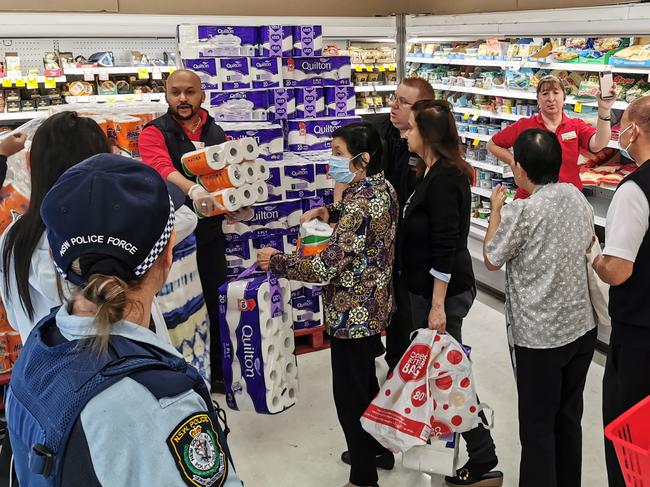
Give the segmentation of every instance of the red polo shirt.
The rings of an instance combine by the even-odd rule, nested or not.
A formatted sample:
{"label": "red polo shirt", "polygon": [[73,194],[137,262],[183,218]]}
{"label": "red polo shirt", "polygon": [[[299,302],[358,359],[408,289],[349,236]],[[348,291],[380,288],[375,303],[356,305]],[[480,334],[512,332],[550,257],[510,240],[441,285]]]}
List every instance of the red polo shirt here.
{"label": "red polo shirt", "polygon": [[[555,133],[562,148],[562,163],[559,176],[559,182],[571,183],[582,191],[583,185],[580,178],[578,163],[579,154],[583,151],[590,151],[589,142],[596,132],[595,128],[578,118],[569,118],[563,113],[562,120]],[[523,132],[530,129],[547,129],[540,113],[531,117],[522,119],[502,130],[492,137],[492,141],[500,147],[508,149],[513,146],[518,136]],[[531,195],[519,187],[516,194],[516,198],[526,198]]]}
{"label": "red polo shirt", "polygon": [[[168,152],[163,133],[156,126],[147,126],[141,133],[139,139],[139,148],[142,161],[154,169],[166,180],[170,174],[177,171]],[[192,132],[188,126],[183,125],[182,128],[189,139],[194,142],[200,142],[203,127],[206,122],[208,114],[204,109],[200,109],[200,122],[195,130]]]}

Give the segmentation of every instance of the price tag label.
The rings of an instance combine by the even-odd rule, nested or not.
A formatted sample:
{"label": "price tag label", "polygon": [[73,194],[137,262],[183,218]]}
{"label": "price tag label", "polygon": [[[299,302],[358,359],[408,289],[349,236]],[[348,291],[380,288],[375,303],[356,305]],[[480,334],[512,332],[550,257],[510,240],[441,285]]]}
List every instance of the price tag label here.
{"label": "price tag label", "polygon": [[466,113],[463,115],[463,119],[465,120],[469,120],[469,119],[471,115],[471,113]]}
{"label": "price tag label", "polygon": [[478,121],[478,120],[480,116],[481,115],[477,113],[473,115],[472,119],[474,122]]}
{"label": "price tag label", "polygon": [[109,75],[108,70],[104,69],[99,69],[98,74],[98,79],[101,81],[106,81],[109,79]]}
{"label": "price tag label", "polygon": [[369,72],[373,72],[374,68],[373,66],[366,66],[366,71]]}
{"label": "price tag label", "polygon": [[92,69],[93,68],[85,68],[83,72],[84,81],[90,81],[90,82],[94,81],[94,75]]}
{"label": "price tag label", "polygon": [[354,67],[356,72],[361,72],[363,71],[363,67],[358,65]]}
{"label": "price tag label", "polygon": [[97,97],[95,96],[89,96],[88,99],[89,103],[96,103],[97,101]]}
{"label": "price tag label", "polygon": [[396,66],[394,65],[389,65],[388,69],[392,72],[396,71]]}
{"label": "price tag label", "polygon": [[45,88],[52,89],[56,88],[56,79],[51,77],[46,77],[45,80]]}
{"label": "price tag label", "polygon": [[382,65],[383,66],[379,66],[379,68],[378,68],[380,72],[384,72],[386,71],[386,67]]}
{"label": "price tag label", "polygon": [[574,107],[574,112],[577,113],[581,113],[582,111],[583,106],[581,102],[576,102],[575,106]]}
{"label": "price tag label", "polygon": [[157,80],[163,79],[162,78],[162,73],[160,67],[156,66],[157,67],[153,67],[152,72],[152,79]]}
{"label": "price tag label", "polygon": [[478,139],[474,139],[473,143],[471,144],[475,147],[479,146],[480,142],[480,140]]}
{"label": "price tag label", "polygon": [[142,101],[145,102],[150,102],[151,100],[151,95],[149,94],[143,94],[142,97]]}
{"label": "price tag label", "polygon": [[111,96],[113,95],[109,96],[105,96],[107,97],[105,99],[107,103],[115,103],[117,101],[115,96]]}
{"label": "price tag label", "polygon": [[132,102],[135,100],[135,96],[133,95],[125,95],[125,101]]}
{"label": "price tag label", "polygon": [[27,88],[30,89],[38,89],[38,79],[35,77],[31,77],[31,76],[27,78]]}
{"label": "price tag label", "polygon": [[11,88],[13,84],[13,80],[10,78],[3,78],[2,81],[2,87],[5,88]]}
{"label": "price tag label", "polygon": [[25,79],[21,78],[16,78],[15,81],[15,86],[18,87],[24,87],[26,86]]}
{"label": "price tag label", "polygon": [[170,75],[176,71],[176,67],[170,67],[169,72]]}
{"label": "price tag label", "polygon": [[146,68],[138,68],[138,79],[149,79],[149,72],[148,68],[144,67]]}

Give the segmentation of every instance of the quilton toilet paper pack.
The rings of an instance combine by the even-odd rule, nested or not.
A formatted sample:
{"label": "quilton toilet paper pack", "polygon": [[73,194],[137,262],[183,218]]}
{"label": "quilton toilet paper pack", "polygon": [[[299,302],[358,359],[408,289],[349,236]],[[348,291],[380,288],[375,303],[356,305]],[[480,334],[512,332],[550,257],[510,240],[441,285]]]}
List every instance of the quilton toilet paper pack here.
{"label": "quilton toilet paper pack", "polygon": [[220,90],[220,79],[218,74],[217,61],[216,59],[206,58],[199,58],[197,59],[183,59],[183,64],[185,68],[194,71],[199,77],[201,81],[201,86],[203,90]]}
{"label": "quilton toilet paper pack", "polygon": [[270,120],[284,120],[296,118],[296,109],[295,90],[291,88],[281,88],[277,89],[268,90],[269,98],[269,102]]}
{"label": "quilton toilet paper pack", "polygon": [[327,110],[326,116],[330,117],[337,117],[354,116],[356,107],[356,95],[354,87],[325,87],[324,90],[325,103]]}
{"label": "quilton toilet paper pack", "polygon": [[225,123],[220,124],[228,139],[239,139],[245,137],[252,137],[256,139],[261,150],[259,158],[268,161],[281,161],[283,157],[284,143],[284,133],[281,125],[269,123],[253,123],[249,124],[243,123]]}
{"label": "quilton toilet paper pack", "polygon": [[254,26],[197,25],[183,24],[177,27],[177,34],[181,56],[185,58],[202,57],[243,56],[254,56],[258,51],[259,40],[258,35],[258,27]]}
{"label": "quilton toilet paper pack", "polygon": [[244,57],[231,57],[227,58],[218,58],[219,68],[219,74],[222,91],[251,89],[252,87],[248,58]]}
{"label": "quilton toilet paper pack", "polygon": [[331,148],[331,134],[338,128],[354,122],[362,121],[360,117],[344,117],[346,118],[313,120],[289,120],[287,123],[287,146],[289,151],[301,152],[319,150],[323,150]]}
{"label": "quilton toilet paper pack", "polygon": [[291,26],[270,25],[268,26],[262,26],[259,28],[260,56],[288,57],[293,54],[293,31]]}
{"label": "quilton toilet paper pack", "polygon": [[295,88],[294,90],[296,97],[296,118],[305,119],[321,118],[325,116],[325,101],[323,88],[317,87],[304,87],[302,88]]}
{"label": "quilton toilet paper pack", "polygon": [[252,57],[254,58],[249,58],[251,82],[253,89],[279,88],[283,86],[281,60],[277,57]]}
{"label": "quilton toilet paper pack", "polygon": [[318,25],[304,25],[300,26],[293,26],[293,55],[298,56],[320,56],[322,52],[323,39],[322,34],[322,26]]}
{"label": "quilton toilet paper pack", "polygon": [[217,121],[266,121],[269,117],[270,113],[269,108],[270,103],[268,90],[257,90],[255,91],[211,92],[209,94],[210,112]]}
{"label": "quilton toilet paper pack", "polygon": [[318,86],[346,86],[351,84],[351,65],[349,56],[332,56],[330,57],[294,57],[282,59],[282,65],[284,84],[285,87]]}

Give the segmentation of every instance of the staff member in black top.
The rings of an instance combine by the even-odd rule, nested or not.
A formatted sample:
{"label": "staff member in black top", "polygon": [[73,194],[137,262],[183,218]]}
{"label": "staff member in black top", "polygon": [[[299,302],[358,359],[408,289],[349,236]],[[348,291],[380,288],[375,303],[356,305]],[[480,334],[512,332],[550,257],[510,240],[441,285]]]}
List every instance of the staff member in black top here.
{"label": "staff member in black top", "polygon": [[[427,328],[441,332],[445,331],[462,343],[461,328],[463,318],[467,315],[476,295],[475,283],[470,254],[467,247],[470,219],[472,167],[460,156],[459,138],[450,105],[444,101],[418,101],[413,105],[406,134],[409,150],[421,157],[420,166],[423,178],[404,206],[402,229],[399,242],[404,274],[410,294],[414,328]],[[469,462],[452,477],[446,477],[447,486],[502,486],[503,473],[497,471],[491,472],[498,462],[493,441],[489,432],[482,425],[462,435],[467,443]]]}

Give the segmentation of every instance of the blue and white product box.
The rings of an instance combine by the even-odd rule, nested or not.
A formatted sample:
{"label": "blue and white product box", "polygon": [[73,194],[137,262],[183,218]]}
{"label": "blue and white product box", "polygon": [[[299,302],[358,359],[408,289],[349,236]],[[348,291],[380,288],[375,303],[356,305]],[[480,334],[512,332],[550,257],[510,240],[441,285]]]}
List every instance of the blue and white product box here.
{"label": "blue and white product box", "polygon": [[201,86],[203,90],[220,90],[220,80],[218,75],[217,60],[209,58],[199,58],[197,59],[184,59],[183,62],[184,67],[193,71],[198,75],[201,81]]}
{"label": "blue and white product box", "polygon": [[301,152],[330,149],[332,133],[337,129],[348,124],[361,121],[361,117],[345,117],[336,119],[306,120],[291,120],[287,121],[287,147],[289,151],[297,152]]}
{"label": "blue and white product box", "polygon": [[314,165],[310,163],[301,165],[287,164],[283,165],[283,186],[287,199],[299,199],[315,197],[316,195],[315,172]]}
{"label": "blue and white product box", "polygon": [[354,87],[350,86],[346,87],[325,87],[324,90],[325,102],[327,109],[326,115],[329,117],[337,117],[354,116],[356,107],[356,95]]}
{"label": "blue and white product box", "polygon": [[222,359],[227,404],[231,409],[253,411],[262,414],[277,414],[294,405],[296,401],[299,385],[292,323],[291,292],[288,280],[269,275],[259,277],[238,279],[226,283],[219,288],[219,305]]}
{"label": "blue and white product box", "polygon": [[222,58],[218,59],[219,65],[219,73],[222,91],[251,89],[252,85],[250,76],[248,58],[244,57],[232,57],[228,58]]}
{"label": "blue and white product box", "polygon": [[283,86],[281,62],[280,58],[276,57],[255,57],[250,59],[250,74],[252,86],[255,89],[279,88]]}
{"label": "blue and white product box", "polygon": [[296,118],[302,118],[306,119],[321,118],[325,116],[325,101],[323,88],[316,87],[295,88],[296,102]]}
{"label": "blue and white product box", "polygon": [[276,165],[277,166],[269,166],[269,177],[266,182],[268,189],[268,194],[269,194],[267,202],[273,202],[277,201],[284,200],[286,197],[282,183],[282,171],[281,167]]}
{"label": "blue and white product box", "polygon": [[323,86],[346,86],[351,84],[351,76],[352,76],[350,56],[333,56],[329,57],[300,57],[282,58],[284,87]]}
{"label": "blue and white product box", "polygon": [[271,235],[252,238],[252,245],[253,251],[256,256],[257,251],[261,250],[265,248],[273,248],[280,251],[280,252],[285,253],[284,244],[284,235],[280,234]]}
{"label": "blue and white product box", "polygon": [[260,90],[256,91],[213,92],[209,93],[210,112],[217,121],[265,121],[270,117],[269,106],[269,93],[265,90]]}
{"label": "blue and white product box", "polygon": [[284,141],[284,135],[282,126],[276,124],[266,123],[249,124],[243,123],[225,123],[220,124],[228,139],[239,139],[247,137],[252,137],[256,139],[261,151],[259,158],[268,161],[281,161],[283,157]]}
{"label": "blue and white product box", "polygon": [[278,234],[286,234],[289,228],[300,226],[300,218],[303,213],[301,201],[297,200],[291,200],[253,205],[253,216],[251,220],[244,222],[237,222],[229,223],[226,219],[222,224],[222,228],[226,241],[239,240]]}
{"label": "blue and white product box", "polygon": [[323,310],[321,298],[321,287],[317,285],[290,281],[291,293],[292,313],[294,329],[302,329],[315,327],[323,324]]}
{"label": "blue and white product box", "polygon": [[287,57],[293,55],[293,38],[291,26],[285,26],[274,25],[270,26],[259,26],[260,56]]}
{"label": "blue and white product box", "polygon": [[250,267],[255,261],[255,255],[252,251],[251,240],[234,240],[225,243],[225,255],[228,268],[242,268],[244,269]]}
{"label": "blue and white product box", "polygon": [[257,54],[259,45],[258,30],[257,26],[224,26],[190,25],[178,25],[177,32],[180,53],[183,58],[236,56],[253,56]]}
{"label": "blue and white product box", "polygon": [[273,120],[286,120],[296,118],[296,109],[295,90],[291,88],[280,88],[278,89],[269,90],[269,109],[271,114],[270,117]]}
{"label": "blue and white product box", "polygon": [[293,56],[321,56],[323,44],[322,26],[318,25],[311,25],[307,26],[293,26]]}

